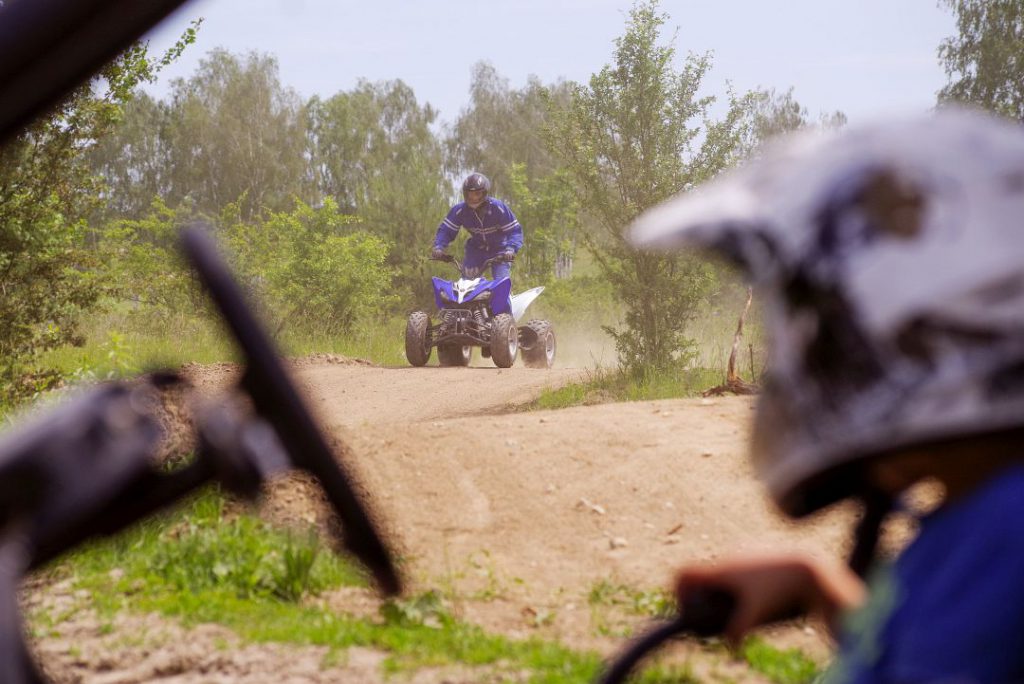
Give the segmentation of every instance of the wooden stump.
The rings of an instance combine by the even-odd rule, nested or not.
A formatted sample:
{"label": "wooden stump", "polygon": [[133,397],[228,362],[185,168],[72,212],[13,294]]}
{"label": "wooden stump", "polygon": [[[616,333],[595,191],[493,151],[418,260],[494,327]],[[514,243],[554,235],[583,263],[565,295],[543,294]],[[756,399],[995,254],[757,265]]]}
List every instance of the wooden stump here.
{"label": "wooden stump", "polygon": [[711,388],[702,393],[702,397],[721,396],[727,393],[739,395],[754,395],[760,390],[756,384],[749,383],[742,379],[736,371],[736,359],[746,317],[752,302],[752,288],[748,287],[748,297],[744,308],[739,318],[727,367],[727,377],[725,383]]}

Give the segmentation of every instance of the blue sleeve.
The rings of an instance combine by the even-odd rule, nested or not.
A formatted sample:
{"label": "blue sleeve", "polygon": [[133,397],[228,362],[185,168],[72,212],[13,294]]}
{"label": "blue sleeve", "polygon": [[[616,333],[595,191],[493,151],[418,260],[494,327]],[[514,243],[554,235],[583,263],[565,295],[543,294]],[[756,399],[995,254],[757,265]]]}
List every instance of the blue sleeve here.
{"label": "blue sleeve", "polygon": [[506,205],[502,204],[502,209],[503,213],[501,230],[502,236],[502,244],[506,249],[510,248],[517,253],[523,246],[523,230],[518,220],[510,208]]}
{"label": "blue sleeve", "polygon": [[895,608],[881,636],[879,659],[849,681],[860,682],[916,682],[949,681],[982,683],[1024,681],[1024,470],[1018,466],[994,479],[973,494],[926,519],[917,539],[907,548],[895,564],[896,587]]}
{"label": "blue sleeve", "polygon": [[435,237],[434,244],[435,248],[446,249],[453,240],[457,237],[460,227],[457,221],[457,217],[459,206],[458,204],[450,209],[447,215],[439,225]]}

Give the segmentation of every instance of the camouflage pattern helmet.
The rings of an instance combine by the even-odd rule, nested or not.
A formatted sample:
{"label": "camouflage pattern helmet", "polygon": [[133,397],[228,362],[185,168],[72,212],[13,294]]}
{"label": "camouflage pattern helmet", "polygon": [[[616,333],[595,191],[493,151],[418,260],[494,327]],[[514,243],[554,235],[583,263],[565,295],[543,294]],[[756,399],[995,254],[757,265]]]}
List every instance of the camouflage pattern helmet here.
{"label": "camouflage pattern helmet", "polygon": [[865,492],[864,461],[903,449],[1024,427],[1024,128],[978,113],[952,109],[921,119],[874,124],[830,134],[809,131],[777,142],[745,166],[643,214],[630,230],[633,243],[647,248],[708,247],[742,267],[759,291],[771,343],[767,372],[754,426],[753,461],[774,499],[789,515],[802,516],[845,497]]}

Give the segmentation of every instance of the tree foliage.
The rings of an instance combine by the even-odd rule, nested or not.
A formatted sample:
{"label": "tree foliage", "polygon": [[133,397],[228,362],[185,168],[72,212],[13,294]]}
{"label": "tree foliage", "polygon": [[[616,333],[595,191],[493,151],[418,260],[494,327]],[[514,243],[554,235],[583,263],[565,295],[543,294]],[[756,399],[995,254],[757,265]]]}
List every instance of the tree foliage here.
{"label": "tree foliage", "polygon": [[110,185],[113,207],[136,217],[144,214],[157,194],[174,207],[187,202],[197,210],[213,216],[229,203],[238,201],[249,219],[264,209],[283,210],[290,206],[294,196],[310,198],[312,181],[306,157],[306,107],[296,93],[280,83],[276,58],[255,52],[240,57],[220,48],[207,53],[192,77],[173,80],[170,101],[158,103],[143,95],[126,111],[125,122],[95,156],[94,163]]}
{"label": "tree foliage", "polygon": [[141,82],[153,80],[161,68],[178,56],[195,37],[195,25],[184,34],[177,44],[160,58],[152,58],[143,44],[137,44],[105,67],[93,81],[76,89],[49,113],[39,118],[0,150],[0,321],[0,403],[40,389],[57,380],[52,372],[27,373],[36,355],[44,350],[80,340],[75,327],[80,313],[94,306],[105,285],[96,279],[96,260],[86,241],[91,237],[85,221],[100,206],[102,185],[92,172],[88,157],[101,139],[120,121],[124,108]]}
{"label": "tree foliage", "polygon": [[514,163],[509,167],[508,198],[523,226],[529,226],[529,234],[517,262],[517,276],[531,283],[544,283],[556,278],[566,278],[571,275],[581,223],[579,202],[569,172],[562,169],[536,179],[531,183],[527,176],[525,163]]}
{"label": "tree foliage", "polygon": [[[210,225],[225,244],[236,273],[276,331],[287,326],[310,332],[341,334],[350,332],[356,324],[369,322],[392,304],[392,270],[387,263],[390,246],[385,240],[362,229],[358,217],[342,213],[329,198],[318,208],[297,200],[290,211],[273,212],[251,219],[245,217],[241,203],[228,204]],[[177,245],[178,230],[191,219],[189,209],[174,210],[158,199],[147,215],[137,219],[116,219],[102,228],[99,252],[103,264],[96,269],[97,276],[110,284],[109,294],[135,305],[134,309],[151,324],[176,320],[180,316],[204,316],[210,309],[196,279],[181,257]]]}
{"label": "tree foliage", "polygon": [[798,130],[814,126],[826,130],[840,128],[845,125],[847,120],[845,114],[839,110],[820,114],[816,123],[811,117],[807,109],[796,100],[791,86],[787,91],[779,92],[774,89],[759,89],[749,95],[749,124],[744,128],[741,146],[741,153],[744,158],[757,154],[758,148],[766,142],[778,136]]}
{"label": "tree foliage", "polygon": [[180,255],[177,242],[178,231],[186,219],[158,198],[153,201],[150,213],[138,219],[114,219],[100,227],[98,252],[101,264],[97,270],[99,276],[108,286],[108,293],[121,300],[133,302],[137,307],[143,307],[148,314],[161,318],[189,312],[195,309],[200,298],[198,283],[191,279]]}
{"label": "tree foliage", "polygon": [[114,217],[140,217],[146,213],[156,197],[170,198],[173,174],[170,162],[167,134],[171,119],[168,105],[152,97],[144,91],[138,90],[131,99],[124,104],[120,122],[109,134],[99,139],[90,154],[91,166],[104,180],[104,201],[98,220]]}
{"label": "tree foliage", "polygon": [[[811,124],[808,114],[789,91],[766,90],[739,96],[729,91],[724,108],[701,90],[711,63],[708,55],[679,56],[660,34],[666,20],[655,0],[642,0],[632,7],[624,34],[615,43],[613,61],[584,84],[542,84],[535,76],[517,90],[487,62],[473,66],[469,103],[450,127],[402,81],[360,82],[350,90],[305,101],[280,81],[276,59],[257,52],[239,56],[218,48],[206,55],[192,76],[172,82],[170,97],[157,100],[138,89],[194,40],[195,26],[160,60],[137,45],[0,152],[0,383],[10,397],[13,378],[27,378],[30,392],[56,376],[26,373],[39,350],[81,341],[76,326],[103,296],[155,325],[207,312],[205,299],[177,254],[175,239],[180,225],[202,215],[228,244],[237,269],[276,331],[286,327],[343,335],[396,310],[431,305],[431,272],[451,274],[423,258],[454,194],[451,180],[475,169],[491,176],[497,197],[508,200],[525,228],[525,245],[515,269],[517,283],[552,285],[542,305],[553,311],[577,312],[586,298],[623,307],[622,326],[611,330],[624,368],[639,374],[682,367],[691,356],[686,327],[717,282],[717,269],[694,257],[636,252],[627,245],[621,231],[641,212],[679,192],[689,190],[757,151],[759,143],[777,133]],[[582,277],[572,271],[579,242],[592,254],[599,274]],[[843,122],[841,113],[821,118],[823,126]]]}
{"label": "tree foliage", "polygon": [[680,71],[674,70],[675,48],[658,42],[666,17],[653,1],[637,3],[631,10],[625,34],[615,41],[614,61],[573,92],[571,107],[561,119],[552,141],[579,188],[581,203],[602,227],[601,235],[589,235],[588,246],[625,307],[625,328],[611,329],[623,367],[637,375],[676,368],[686,361],[691,344],[685,336],[686,325],[716,282],[712,266],[694,257],[634,251],[626,242],[621,231],[641,212],[712,177],[741,158],[745,121],[750,108],[750,98],[739,98],[730,93],[728,110],[722,120],[711,120],[708,112],[715,98],[697,94],[711,62],[707,55],[688,55]]}
{"label": "tree foliage", "polygon": [[493,66],[486,62],[477,62],[472,69],[469,104],[460,114],[448,135],[449,168],[457,177],[479,170],[489,176],[498,192],[504,196],[510,192],[513,164],[520,164],[528,183],[558,172],[559,160],[547,143],[545,131],[550,125],[553,112],[564,109],[568,105],[572,86],[563,80],[546,86],[535,76],[530,77],[525,87],[513,90],[507,79],[501,76]]}
{"label": "tree foliage", "polygon": [[940,102],[957,102],[977,106],[1017,121],[1024,122],[1024,0],[941,0],[941,4],[952,10],[956,17],[957,35],[945,39],[938,48],[938,54],[948,76],[948,83],[938,94]]}
{"label": "tree foliage", "polygon": [[448,185],[444,176],[444,152],[440,141],[430,128],[436,123],[437,113],[430,105],[420,105],[412,89],[400,80],[373,84],[362,80],[354,90],[339,93],[325,101],[314,98],[310,105],[312,151],[320,195],[332,198],[343,211],[360,217],[365,229],[391,243],[390,264],[398,272],[397,285],[406,295],[425,305],[431,298],[430,280],[424,269],[422,255],[430,244],[437,225],[447,209]]}

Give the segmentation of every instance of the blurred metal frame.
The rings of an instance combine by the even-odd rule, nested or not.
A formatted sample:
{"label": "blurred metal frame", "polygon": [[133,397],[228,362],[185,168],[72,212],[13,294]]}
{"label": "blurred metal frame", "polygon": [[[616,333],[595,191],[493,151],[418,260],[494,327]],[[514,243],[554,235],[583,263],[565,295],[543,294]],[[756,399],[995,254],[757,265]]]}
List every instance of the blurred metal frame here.
{"label": "blurred metal frame", "polygon": [[100,68],[188,0],[8,0],[0,10],[0,145],[14,136],[34,118],[55,105],[70,91],[93,76]]}
{"label": "blurred metal frame", "polygon": [[[45,681],[25,646],[16,597],[19,579],[28,568],[38,567],[89,537],[116,532],[136,520],[175,501],[207,481],[218,480],[240,495],[255,495],[266,474],[289,463],[312,474],[320,482],[344,529],[339,541],[365,563],[384,594],[400,593],[401,581],[388,550],[347,478],[281,367],[280,363],[209,238],[194,230],[185,234],[185,247],[250,362],[241,386],[285,443],[266,439],[267,425],[257,417],[237,421],[224,412],[207,412],[199,457],[193,465],[168,474],[152,470],[149,456],[157,435],[150,418],[134,410],[126,384],[102,388],[55,415],[42,416],[39,424],[0,442],[0,625],[0,682],[7,684],[38,684]],[[0,146],[13,138],[33,120],[54,106],[187,0],[5,0],[0,0]]]}

